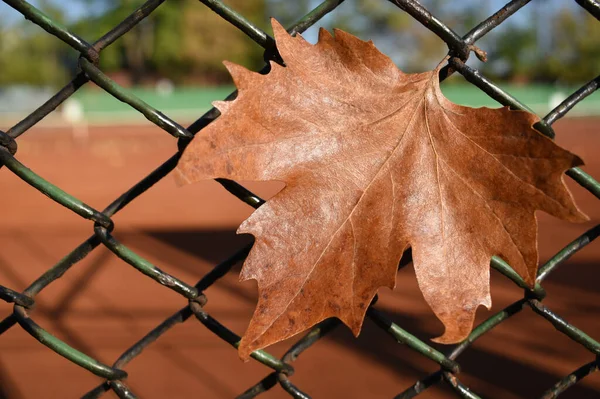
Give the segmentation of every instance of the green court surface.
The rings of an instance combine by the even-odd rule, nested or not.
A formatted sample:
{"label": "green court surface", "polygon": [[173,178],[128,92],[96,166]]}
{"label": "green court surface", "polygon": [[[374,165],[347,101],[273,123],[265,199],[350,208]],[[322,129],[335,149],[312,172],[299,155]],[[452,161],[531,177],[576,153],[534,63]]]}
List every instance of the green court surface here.
{"label": "green court surface", "polygon": [[[234,88],[230,86],[203,88],[175,88],[171,93],[162,93],[150,88],[133,88],[129,90],[149,104],[173,119],[184,122],[191,121],[200,116],[211,107],[211,101],[224,99]],[[144,120],[143,116],[127,105],[121,102],[102,90],[95,88],[85,88],[79,91],[74,97],[83,107],[85,118],[90,124],[117,124],[126,122],[131,123]],[[566,97],[566,93],[571,93],[576,87],[567,87],[557,88],[552,86],[532,85],[521,86],[509,85],[500,85],[503,89],[542,116]],[[446,84],[441,87],[445,95],[453,102],[474,107],[497,107],[501,105],[476,87],[465,84]],[[569,116],[591,116],[600,115],[600,95],[597,91],[575,107]]]}

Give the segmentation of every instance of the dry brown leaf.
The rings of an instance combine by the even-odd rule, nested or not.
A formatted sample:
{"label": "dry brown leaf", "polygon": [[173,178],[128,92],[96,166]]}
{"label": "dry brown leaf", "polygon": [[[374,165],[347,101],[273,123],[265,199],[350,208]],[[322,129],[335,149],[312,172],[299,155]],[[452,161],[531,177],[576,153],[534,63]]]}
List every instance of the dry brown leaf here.
{"label": "dry brown leaf", "polygon": [[358,336],[368,306],[380,286],[394,288],[397,267],[403,251],[410,246],[420,290],[446,330],[436,342],[455,343],[465,338],[471,330],[478,305],[490,307],[489,264],[492,254],[504,258],[528,284],[534,285],[538,262],[536,209],[570,221],[584,221],[587,217],[578,210],[562,179],[564,171],[583,162],[532,128],[538,118],[532,114],[507,109],[469,108],[451,103],[440,93],[437,70],[407,75],[371,44],[337,29],[334,37],[322,28],[317,45],[311,45],[299,36],[293,38],[274,20],[273,25],[278,48],[287,68],[274,64],[268,76],[252,72],[237,65],[226,63],[240,93],[235,101],[214,103],[223,115],[197,135],[184,153],[177,170],[184,183],[213,178],[285,181],[286,187],[251,215],[237,231],[254,235],[257,239],[243,267],[240,280],[257,279],[259,290],[258,306],[238,349],[241,357],[247,359],[251,352],[296,334],[329,317],[338,317]]}

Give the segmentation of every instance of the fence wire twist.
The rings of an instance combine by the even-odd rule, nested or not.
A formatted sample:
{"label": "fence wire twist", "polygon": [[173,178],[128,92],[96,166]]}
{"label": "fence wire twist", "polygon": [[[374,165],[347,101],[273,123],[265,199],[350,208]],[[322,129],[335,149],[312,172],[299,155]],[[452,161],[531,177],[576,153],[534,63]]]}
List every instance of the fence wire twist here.
{"label": "fence wire twist", "polygon": [[[149,0],[102,37],[91,44],[73,33],[24,0],[3,0],[26,18],[69,45],[79,53],[80,72],[50,99],[21,121],[6,131],[0,131],[0,163],[40,192],[84,218],[94,222],[94,233],[20,293],[0,285],[0,299],[15,305],[13,313],[0,322],[0,335],[17,324],[44,345],[76,364],[105,379],[104,383],[86,393],[84,398],[95,398],[112,389],[121,399],[137,397],[124,382],[127,376],[125,366],[169,330],[193,316],[217,336],[236,348],[241,338],[204,310],[206,299],[203,291],[216,282],[247,256],[251,246],[246,246],[215,267],[193,286],[166,273],[124,245],[111,234],[114,228],[111,217],[171,172],[175,167],[182,152],[193,136],[219,116],[219,111],[213,108],[200,117],[186,129],[111,80],[97,67],[102,51],[152,13],[166,0]],[[178,139],[178,152],[101,211],[95,209],[39,176],[16,159],[17,138],[43,119],[80,88],[90,81],[143,114],[147,119]],[[129,348],[110,366],[97,361],[55,337],[30,318],[29,312],[35,304],[35,296],[101,244],[149,278],[184,296],[188,303]],[[559,265],[599,236],[600,228],[599,224],[574,240],[540,267],[535,287],[531,290],[508,264],[496,257],[492,258],[491,266],[525,290],[523,297],[477,326],[467,339],[446,353],[440,352],[391,321],[371,304],[366,316],[399,343],[403,344],[440,365],[440,370],[429,375],[395,397],[412,398],[443,380],[462,398],[479,398],[457,378],[460,369],[456,359],[477,339],[528,306],[564,334],[590,351],[592,360],[563,378],[545,392],[542,398],[555,398],[590,374],[597,371],[600,363],[600,343],[566,321],[542,303],[545,293],[540,283]],[[448,64],[440,73],[441,81],[456,71],[498,102],[516,109],[530,109],[465,63],[472,51],[479,57],[486,56],[473,44],[527,4],[531,0],[513,0],[461,37],[415,0],[388,0],[417,20],[448,45],[450,57]],[[295,398],[310,398],[290,381],[294,369],[292,365],[298,356],[339,325],[337,319],[328,319],[315,326],[279,359],[262,350],[252,353],[253,358],[274,371],[238,397],[252,398],[278,385]],[[265,49],[265,59],[281,63],[273,38],[219,0],[199,0],[217,14],[240,30]],[[536,127],[547,136],[554,138],[552,124],[564,116],[581,101],[599,88],[600,80],[598,76],[573,93],[540,121]],[[292,34],[303,32],[341,4],[345,0],[325,0],[287,30]],[[218,179],[220,184],[242,201],[256,208],[263,204],[263,200],[242,186],[230,180]],[[573,168],[565,173],[600,200],[600,184],[579,168]],[[594,0],[574,0],[584,9],[600,21],[600,4]],[[226,98],[235,98],[235,91]]]}

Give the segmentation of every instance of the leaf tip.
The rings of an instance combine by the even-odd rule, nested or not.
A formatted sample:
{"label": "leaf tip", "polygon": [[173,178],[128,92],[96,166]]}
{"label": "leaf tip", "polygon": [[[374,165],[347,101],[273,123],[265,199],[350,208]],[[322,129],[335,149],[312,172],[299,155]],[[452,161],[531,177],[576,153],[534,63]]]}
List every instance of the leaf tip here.
{"label": "leaf tip", "polygon": [[591,220],[589,216],[580,210],[577,205],[573,201],[573,205],[571,209],[569,211],[571,212],[565,217],[563,217],[563,219],[569,221],[567,222],[576,223],[583,223],[588,222]]}
{"label": "leaf tip", "polygon": [[177,186],[177,187],[181,187],[188,184],[192,183],[185,172],[179,164],[176,169],[174,171],[174,179]]}
{"label": "leaf tip", "polygon": [[284,40],[290,36],[286,29],[274,18],[272,16],[271,20],[271,24],[273,31],[276,43],[280,41],[280,40]]}
{"label": "leaf tip", "polygon": [[444,344],[457,344],[465,340],[470,334],[473,329],[476,311],[479,306],[484,305],[489,311],[491,308],[491,299],[489,296],[476,305],[465,307],[450,314],[443,315],[445,316],[437,315],[439,319],[443,322],[445,330],[441,336],[432,339],[433,342]]}
{"label": "leaf tip", "polygon": [[448,345],[453,344],[457,344],[461,342],[468,337],[472,329],[472,322],[467,326],[462,325],[450,326],[446,326],[444,333],[440,336],[432,339],[432,341],[436,343]]}
{"label": "leaf tip", "polygon": [[319,28],[318,37],[318,42],[327,41],[332,39],[333,37],[330,32],[326,29],[322,27]]}
{"label": "leaf tip", "polygon": [[258,337],[249,333],[247,330],[246,332],[239,342],[238,351],[238,355],[242,361],[246,362],[250,359],[253,352],[259,350],[269,345],[269,343],[262,342],[260,334]]}
{"label": "leaf tip", "polygon": [[229,61],[223,61],[224,65],[230,74],[237,88],[241,89],[248,86],[248,83],[253,72],[240,65],[233,63]]}
{"label": "leaf tip", "polygon": [[[536,282],[537,274],[537,270],[538,268],[536,266],[535,270],[528,271],[528,275],[522,276],[526,284],[530,289],[534,289]],[[489,306],[488,309],[489,311]]]}
{"label": "leaf tip", "polygon": [[585,163],[582,158],[574,154],[574,160],[573,162],[574,166],[584,166],[585,164]]}
{"label": "leaf tip", "polygon": [[248,362],[250,359],[251,355],[253,351],[244,343],[244,339],[242,339],[238,348],[238,355],[240,359],[244,362]]}
{"label": "leaf tip", "polygon": [[336,41],[344,43],[345,42],[349,46],[355,46],[361,44],[366,44],[367,42],[352,34],[340,29],[336,28],[333,29],[333,30]]}
{"label": "leaf tip", "polygon": [[349,326],[354,337],[356,338],[359,336],[362,329],[362,319],[361,319]]}
{"label": "leaf tip", "polygon": [[588,215],[578,210],[577,218],[578,216],[577,222],[583,223],[584,222],[589,222],[591,219]]}
{"label": "leaf tip", "polygon": [[256,278],[252,273],[248,271],[248,268],[244,267],[243,266],[242,270],[239,275],[239,282],[243,282],[251,280],[256,279]]}
{"label": "leaf tip", "polygon": [[229,101],[214,101],[213,100],[212,105],[219,110],[222,114],[228,111],[231,105],[231,102]]}

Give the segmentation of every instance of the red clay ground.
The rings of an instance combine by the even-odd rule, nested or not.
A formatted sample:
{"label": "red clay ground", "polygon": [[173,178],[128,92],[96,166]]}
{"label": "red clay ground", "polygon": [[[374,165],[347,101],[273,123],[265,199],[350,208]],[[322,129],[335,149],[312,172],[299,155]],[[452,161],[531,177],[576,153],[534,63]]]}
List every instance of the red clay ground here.
{"label": "red clay ground", "polygon": [[[41,293],[31,317],[62,340],[110,365],[123,351],[187,302],[178,295],[147,278],[101,247]],[[116,216],[115,236],[154,264],[192,284],[248,239],[235,235],[236,226],[252,212],[213,181],[179,188],[169,176]],[[175,152],[176,140],[154,127],[124,127],[111,129],[92,129],[88,142],[74,141],[66,131],[32,130],[19,139],[18,159],[45,178],[99,210]],[[557,331],[546,321],[527,309],[477,341],[459,360],[463,368],[460,380],[487,398],[535,398],[562,377],[595,357]],[[234,350],[193,319],[172,329],[127,366],[129,387],[142,398],[187,397],[232,398],[269,373],[267,368],[253,361],[243,364]],[[343,327],[300,356],[292,382],[315,397],[390,398],[438,367],[395,341],[368,321],[357,340]],[[92,225],[33,190],[4,167],[0,171],[0,241],[0,284],[20,291],[92,233]],[[16,326],[0,337],[0,398],[79,397],[102,380],[51,351]],[[595,242],[573,257],[546,280],[546,305],[599,340],[600,336],[600,275],[596,269],[600,256],[600,244]],[[411,266],[399,271],[396,291],[382,290],[378,307],[400,325],[424,340],[441,333],[441,327],[420,295]],[[255,283],[237,283],[237,269],[206,291],[209,300],[206,309],[225,325],[242,335],[255,305]],[[580,206],[593,221],[575,226],[540,213],[540,249],[542,261],[600,220],[598,200],[570,183]],[[587,160],[586,170],[600,178],[598,119],[574,119],[557,123],[558,142]],[[493,310],[497,311],[521,296],[521,291],[495,271],[492,280]],[[567,398],[600,397],[600,374],[593,374],[563,396]],[[423,398],[454,397],[449,388],[441,387],[424,392]],[[277,189],[270,184],[250,185],[266,197]],[[279,387],[274,387],[264,398],[287,397]],[[290,341],[268,349],[279,356],[290,345]],[[13,308],[0,300],[0,318],[10,314]],[[481,308],[480,320],[492,314]]]}

